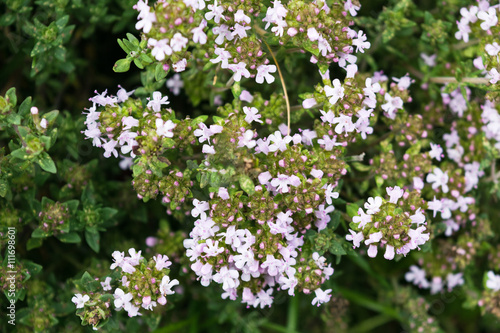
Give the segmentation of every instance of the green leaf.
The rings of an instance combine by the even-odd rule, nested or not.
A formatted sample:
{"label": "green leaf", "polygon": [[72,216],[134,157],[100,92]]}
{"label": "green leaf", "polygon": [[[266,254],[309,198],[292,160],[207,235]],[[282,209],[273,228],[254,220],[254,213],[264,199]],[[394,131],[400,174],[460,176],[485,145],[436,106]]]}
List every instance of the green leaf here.
{"label": "green leaf", "polygon": [[8,192],[9,188],[9,184],[7,180],[2,178],[0,178],[0,197],[4,197],[5,198]]}
{"label": "green leaf", "polygon": [[82,285],[86,285],[90,283],[94,282],[94,280],[90,274],[86,271],[85,271],[82,276],[80,281]]}
{"label": "green leaf", "polygon": [[41,272],[42,268],[42,266],[33,262],[28,260],[24,260],[23,262],[25,266],[29,272],[30,275],[32,276],[36,275]]}
{"label": "green leaf", "polygon": [[100,287],[100,283],[97,281],[86,271],[82,276],[82,277],[80,281],[74,283],[76,284],[78,289],[79,289],[83,288],[85,291],[90,292],[94,292]]}
{"label": "green leaf", "polygon": [[163,64],[162,63],[158,63],[155,68],[155,80],[158,81],[159,81],[165,78],[167,75],[169,71],[170,70],[165,71],[163,68]]}
{"label": "green leaf", "polygon": [[33,238],[44,238],[50,236],[50,234],[44,231],[39,227],[38,228],[34,230],[31,236]]}
{"label": "green leaf", "polygon": [[332,230],[335,230],[337,228],[340,223],[341,213],[337,210],[335,210],[332,215],[332,219],[330,224],[330,228],[331,226]]}
{"label": "green leaf", "polygon": [[113,71],[116,72],[120,73],[123,72],[127,72],[130,68],[131,61],[127,58],[123,59],[121,59],[116,62],[113,67]]}
{"label": "green leaf", "polygon": [[69,200],[71,201],[66,201],[64,204],[68,209],[71,215],[72,214],[76,213],[76,211],[79,205],[79,200]]}
{"label": "green leaf", "polygon": [[69,20],[69,15],[67,15],[63,17],[56,21],[56,25],[59,30],[63,29],[68,22]]}
{"label": "green leaf", "polygon": [[30,156],[26,153],[26,149],[23,147],[18,149],[17,149],[11,152],[10,155],[10,156],[24,160],[28,158]]}
{"label": "green leaf", "polygon": [[363,172],[367,172],[371,170],[371,166],[363,164],[359,162],[354,162],[350,164],[357,170]]}
{"label": "green leaf", "polygon": [[352,203],[348,203],[346,206],[347,213],[351,218],[358,215],[358,211],[359,207],[358,205]]}
{"label": "green leaf", "polygon": [[130,33],[127,33],[126,35],[129,41],[134,45],[139,46],[139,41],[135,36]]}
{"label": "green leaf", "polygon": [[13,106],[16,106],[17,102],[16,90],[14,86],[7,91],[5,96],[7,100],[7,102]]}
{"label": "green leaf", "polygon": [[113,218],[118,212],[118,210],[113,208],[107,207],[99,209],[99,212],[103,221],[105,221]]}
{"label": "green leaf", "polygon": [[85,230],[85,238],[87,243],[91,249],[97,253],[99,252],[100,248],[100,235],[98,231],[96,230]]}
{"label": "green leaf", "polygon": [[342,243],[335,239],[335,240],[332,241],[329,248],[329,252],[335,255],[343,255],[347,254],[343,247],[342,248]]}
{"label": "green leaf", "polygon": [[48,172],[56,174],[57,170],[56,166],[49,154],[45,152],[42,152],[39,156],[37,163],[39,164],[42,169]]}
{"label": "green leaf", "polygon": [[56,119],[59,114],[59,111],[57,110],[53,110],[43,115],[43,119],[44,117],[47,121],[47,122],[51,123]]}
{"label": "green leaf", "polygon": [[190,124],[192,127],[196,127],[199,125],[197,124],[203,123],[208,119],[208,115],[202,115],[192,120]]}
{"label": "green leaf", "polygon": [[255,193],[255,186],[253,182],[250,177],[244,174],[239,177],[239,182],[241,189],[242,189],[250,196]]}
{"label": "green leaf", "polygon": [[127,47],[127,46],[121,39],[117,39],[117,41],[120,47],[128,54],[132,51]]}
{"label": "green leaf", "polygon": [[135,58],[136,59],[133,59],[134,64],[140,69],[144,69],[144,65],[142,63],[139,59]]}
{"label": "green leaf", "polygon": [[49,150],[51,146],[51,138],[48,136],[40,136],[39,139],[44,145],[45,150]]}
{"label": "green leaf", "polygon": [[13,113],[12,113],[8,115],[6,120],[7,120],[8,123],[12,125],[20,125],[21,121],[21,116],[17,114]]}
{"label": "green leaf", "polygon": [[70,232],[68,233],[60,234],[56,236],[61,242],[66,243],[77,243],[81,242],[81,239],[79,235],[75,232]]}
{"label": "green leaf", "polygon": [[23,116],[27,115],[30,111],[31,101],[32,101],[31,97],[27,97],[21,104],[19,107],[18,112],[19,115]]}
{"label": "green leaf", "polygon": [[27,243],[26,247],[28,251],[39,247],[41,246],[43,242],[43,238],[30,238]]}
{"label": "green leaf", "polygon": [[141,61],[147,64],[151,64],[153,61],[153,59],[146,54],[145,53],[141,53],[139,57]]}
{"label": "green leaf", "polygon": [[411,155],[409,156],[414,156],[420,153],[421,147],[421,141],[417,141],[417,143],[413,145],[408,149],[407,148],[406,154]]}
{"label": "green leaf", "polygon": [[235,99],[238,99],[241,94],[242,91],[241,86],[239,82],[236,82],[232,85],[231,90],[233,95]]}

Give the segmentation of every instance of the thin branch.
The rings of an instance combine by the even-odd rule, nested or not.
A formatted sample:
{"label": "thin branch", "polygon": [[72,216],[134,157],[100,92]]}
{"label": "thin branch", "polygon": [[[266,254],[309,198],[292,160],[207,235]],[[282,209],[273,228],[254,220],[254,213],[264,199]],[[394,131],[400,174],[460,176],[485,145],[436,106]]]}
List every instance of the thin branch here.
{"label": "thin branch", "polygon": [[490,80],[491,79],[485,78],[464,78],[463,77],[461,81],[459,81],[454,77],[433,77],[429,78],[430,83],[431,82],[440,84],[453,83],[460,83],[481,84],[488,84]]}
{"label": "thin branch", "polygon": [[[490,80],[491,79],[485,78],[470,78],[468,77],[464,78],[463,77],[461,81],[459,81],[454,77],[430,77],[428,80],[429,82],[441,84],[452,83],[458,83],[481,84],[488,84]],[[410,73],[416,77],[421,80],[424,80],[425,78],[424,74],[419,71],[413,67],[411,66],[406,66],[406,67]]]}
{"label": "thin branch", "polygon": [[[215,87],[211,89],[216,92],[222,92],[231,89],[231,87],[234,82],[234,78],[235,74],[233,74],[233,75],[228,81],[224,87]],[[214,77],[214,82],[216,82],[217,76]]]}
{"label": "thin branch", "polygon": [[287,110],[287,119],[288,135],[290,135],[290,130],[291,132],[290,125],[290,105],[286,87],[285,82],[283,78],[282,73],[276,58],[275,58],[274,54],[271,49],[271,48],[265,40],[262,41],[266,44],[272,57],[275,63],[278,70],[278,72],[282,85],[285,97]]}
{"label": "thin branch", "polygon": [[456,44],[453,47],[452,45],[452,49],[457,50],[465,49],[466,48],[473,45],[479,44],[480,40],[479,39],[475,39],[467,42],[463,42]]}

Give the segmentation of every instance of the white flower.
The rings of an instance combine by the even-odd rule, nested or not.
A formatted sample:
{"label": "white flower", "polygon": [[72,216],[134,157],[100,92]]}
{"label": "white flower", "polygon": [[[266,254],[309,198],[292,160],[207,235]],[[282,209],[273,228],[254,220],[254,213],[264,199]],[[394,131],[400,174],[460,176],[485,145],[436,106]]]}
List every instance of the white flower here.
{"label": "white flower", "polygon": [[125,294],[125,293],[122,289],[118,288],[117,288],[114,293],[114,304],[116,309],[118,310],[122,308],[123,307],[124,308],[128,305],[129,305],[133,297],[134,296],[130,293]]}
{"label": "white flower", "polygon": [[169,138],[173,137],[173,133],[172,131],[176,126],[176,124],[175,124],[170,120],[164,122],[163,120],[158,118],[157,120],[156,118],[156,128],[157,128],[156,132],[158,136],[163,136]]}
{"label": "white flower", "polygon": [[183,72],[186,68],[187,64],[187,60],[185,58],[172,65],[173,68],[175,72]]}
{"label": "white flower", "polygon": [[364,53],[364,50],[370,48],[371,44],[371,43],[366,41],[367,39],[366,35],[364,34],[362,30],[360,30],[357,34],[357,35],[356,39],[353,39],[352,44],[354,46],[356,46],[356,52],[359,52]]}
{"label": "white flower", "polygon": [[213,5],[208,5],[207,9],[211,10],[205,14],[205,19],[207,20],[211,20],[213,19],[215,23],[220,23],[220,19],[226,20],[225,19],[223,15],[224,8],[221,6],[217,6],[217,0],[215,0]]}
{"label": "white flower", "polygon": [[377,196],[378,197],[372,198],[374,197],[369,197],[367,201],[364,205],[365,209],[367,209],[367,214],[373,215],[374,214],[380,211],[380,207],[382,204],[382,198]]}
{"label": "white flower", "polygon": [[148,7],[148,11],[143,14],[143,12],[140,13],[138,17],[140,20],[136,23],[135,27],[138,31],[142,29],[145,34],[149,33],[152,27],[152,23],[156,22],[157,21],[156,16],[154,12],[149,12],[149,8]]}
{"label": "white flower", "polygon": [[288,135],[283,138],[281,132],[277,131],[275,131],[275,133],[270,135],[268,139],[269,142],[273,142],[269,146],[269,151],[274,152],[278,150],[283,151],[287,150],[287,144],[291,142],[293,138]]}
{"label": "white flower", "polygon": [[341,85],[340,80],[336,79],[332,81],[333,87],[333,88],[329,86],[325,86],[324,90],[327,97],[330,97],[329,101],[332,105],[336,104],[338,100],[343,98],[344,96],[344,89]]}
{"label": "white flower", "polygon": [[112,289],[110,284],[111,280],[111,277],[106,277],[105,281],[104,282],[100,282],[101,285],[104,291],[107,291]]}
{"label": "white flower", "polygon": [[241,9],[240,9],[234,14],[234,18],[235,22],[242,22],[251,23],[251,20],[249,16],[245,15],[244,11]]}
{"label": "white flower", "polygon": [[180,74],[175,74],[174,76],[166,81],[166,85],[174,95],[178,95],[180,94],[180,90],[184,87],[184,83],[180,76]]}
{"label": "white flower", "polygon": [[118,153],[116,149],[116,145],[119,143],[111,138],[109,141],[101,145],[105,149],[104,156],[104,157],[109,158],[112,153],[115,157],[116,158],[118,157]]}
{"label": "white flower", "polygon": [[207,42],[207,36],[205,32],[204,33],[204,29],[207,25],[207,22],[203,19],[199,26],[191,30],[192,34],[193,32],[193,38],[192,36],[193,42],[198,43],[203,45],[204,44]]}
{"label": "white flower", "polygon": [[83,308],[86,302],[89,301],[90,297],[87,295],[83,295],[78,293],[72,298],[72,302],[75,304],[77,309],[82,308]]}
{"label": "white flower", "polygon": [[434,158],[440,162],[443,155],[443,150],[439,144],[430,143],[431,147],[431,151],[429,151],[429,156],[432,158]]}
{"label": "white flower", "polygon": [[425,216],[422,211],[421,208],[418,208],[414,215],[411,215],[410,218],[412,222],[412,223],[416,223],[418,225],[425,223]]}
{"label": "white flower", "polygon": [[238,147],[242,147],[246,146],[248,148],[252,148],[256,146],[256,142],[254,139],[253,141],[254,133],[252,130],[248,130],[240,136],[238,138]]}
{"label": "white flower", "polygon": [[489,271],[487,274],[488,279],[486,282],[486,287],[495,291],[499,291],[500,289],[500,275],[495,275],[493,271]]}
{"label": "white flower", "polygon": [[492,27],[497,25],[498,21],[498,18],[496,14],[496,9],[495,7],[491,7],[486,11],[480,11],[477,16],[479,19],[483,21],[480,26],[484,31],[488,30]]}
{"label": "white flower", "polygon": [[315,292],[316,297],[312,300],[312,305],[315,305],[320,306],[321,304],[329,302],[331,298],[331,295],[328,295],[331,293],[332,289],[328,289],[325,291],[319,288],[320,289],[316,289]]}
{"label": "white flower", "polygon": [[485,47],[485,51],[491,56],[497,56],[500,51],[500,45],[496,42],[492,43],[494,44],[487,44]]}
{"label": "white flower", "polygon": [[161,92],[157,91],[153,92],[153,100],[149,100],[148,104],[147,105],[148,108],[152,108],[154,112],[160,112],[161,108],[162,105],[166,105],[169,104],[168,97],[169,96],[162,96]]}
{"label": "white flower", "polygon": [[234,80],[237,82],[241,81],[242,76],[248,78],[250,77],[250,73],[246,68],[247,64],[243,62],[239,62],[238,64],[233,64],[228,66],[228,68],[234,72]]}
{"label": "white flower", "polygon": [[387,103],[381,106],[383,110],[387,112],[389,118],[391,119],[395,119],[397,110],[403,108],[403,102],[401,98],[399,97],[393,97],[388,93],[386,93],[384,97],[387,102]]}
{"label": "white flower", "polygon": [[165,275],[165,277],[164,275],[160,284],[160,294],[164,296],[174,294],[175,292],[171,290],[172,287],[179,284],[179,280],[175,279],[171,281],[170,280],[169,276]]}
{"label": "white flower", "polygon": [[257,69],[256,82],[260,84],[264,83],[264,78],[268,84],[272,83],[275,79],[273,75],[269,74],[271,73],[275,73],[277,69],[275,65],[260,65]]}
{"label": "white flower", "polygon": [[454,287],[459,286],[464,284],[463,273],[459,273],[455,274],[451,273],[448,273],[446,280],[448,288],[448,291],[451,291]]}
{"label": "white flower", "polygon": [[168,39],[157,40],[151,37],[148,41],[148,45],[152,46],[153,48],[151,53],[156,59],[156,60],[160,61],[164,60],[166,55],[170,56],[172,53],[172,49],[168,44]]}
{"label": "white flower", "polygon": [[425,270],[422,269],[417,266],[413,265],[411,266],[410,267],[410,271],[405,274],[405,277],[406,281],[411,282],[421,288],[428,288],[429,286],[429,282],[425,279],[426,274]]}
{"label": "white flower", "polygon": [[346,240],[354,242],[353,243],[353,247],[355,248],[359,247],[361,242],[364,240],[364,236],[362,231],[361,231],[357,233],[351,229],[349,229],[350,235],[346,235]]}
{"label": "white flower", "polygon": [[405,191],[398,186],[393,187],[395,188],[389,187],[388,188],[387,186],[386,191],[390,198],[389,202],[396,204],[397,204],[399,199],[403,196],[404,192]]}
{"label": "white flower", "polygon": [[434,167],[433,173],[429,173],[426,178],[427,183],[432,183],[432,187],[434,190],[441,186],[443,193],[448,193],[449,189],[448,185],[447,185],[449,178],[447,174],[447,172],[443,172],[441,169],[436,167],[435,169]]}
{"label": "white flower", "polygon": [[251,107],[244,106],[246,107],[243,107],[243,112],[245,113],[246,117],[245,116],[245,121],[250,124],[254,121],[256,122],[263,123],[263,122],[261,119],[260,121],[261,115],[257,113],[259,112],[257,108],[253,107],[249,108]]}
{"label": "white flower", "polygon": [[421,53],[420,55],[424,62],[427,66],[432,67],[436,66],[436,62],[437,54],[430,55],[424,54],[426,53]]}

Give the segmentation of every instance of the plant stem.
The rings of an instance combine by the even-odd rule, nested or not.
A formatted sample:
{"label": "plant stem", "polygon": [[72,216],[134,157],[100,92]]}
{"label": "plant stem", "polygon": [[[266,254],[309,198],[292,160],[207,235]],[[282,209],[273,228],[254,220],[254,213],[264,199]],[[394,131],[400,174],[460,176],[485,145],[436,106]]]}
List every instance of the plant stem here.
{"label": "plant stem", "polygon": [[13,128],[19,137],[22,143],[22,146],[25,147],[27,146],[26,142],[25,142],[20,133],[18,129],[18,125],[12,125]]}
{"label": "plant stem", "polygon": [[287,326],[287,330],[288,332],[292,332],[296,330],[297,324],[297,319],[299,303],[299,298],[298,294],[293,297],[291,297],[288,308]]}

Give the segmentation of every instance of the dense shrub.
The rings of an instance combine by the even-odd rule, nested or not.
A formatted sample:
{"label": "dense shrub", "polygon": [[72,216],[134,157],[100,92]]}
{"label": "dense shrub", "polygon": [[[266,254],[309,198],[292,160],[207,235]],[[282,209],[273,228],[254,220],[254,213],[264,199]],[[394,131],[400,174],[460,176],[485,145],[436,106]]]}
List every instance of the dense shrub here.
{"label": "dense shrub", "polygon": [[497,169],[500,149],[499,64],[499,5],[485,1],[319,1],[137,1],[51,1],[5,0],[1,5],[2,51],[0,113],[0,241],[3,264],[0,273],[2,331],[36,332],[85,331],[170,332],[174,331],[297,332],[347,331],[352,332],[496,332],[500,327],[500,228],[499,223],[500,173]]}

